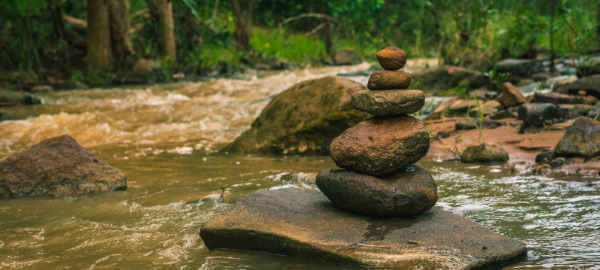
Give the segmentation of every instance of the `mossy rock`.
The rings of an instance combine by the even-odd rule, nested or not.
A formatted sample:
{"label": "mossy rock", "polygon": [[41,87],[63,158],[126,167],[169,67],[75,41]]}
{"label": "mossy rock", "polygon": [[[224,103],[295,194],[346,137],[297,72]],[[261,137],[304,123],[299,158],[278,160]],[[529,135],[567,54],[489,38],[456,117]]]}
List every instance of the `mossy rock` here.
{"label": "mossy rock", "polygon": [[329,153],[329,145],[334,138],[348,128],[369,117],[369,114],[354,109],[351,105],[351,97],[353,93],[367,89],[363,85],[342,77],[327,76],[323,78],[300,82],[274,97],[257,118],[253,122],[250,129],[246,131],[233,142],[221,150],[221,152],[236,153],[292,154],[308,154],[323,155]]}

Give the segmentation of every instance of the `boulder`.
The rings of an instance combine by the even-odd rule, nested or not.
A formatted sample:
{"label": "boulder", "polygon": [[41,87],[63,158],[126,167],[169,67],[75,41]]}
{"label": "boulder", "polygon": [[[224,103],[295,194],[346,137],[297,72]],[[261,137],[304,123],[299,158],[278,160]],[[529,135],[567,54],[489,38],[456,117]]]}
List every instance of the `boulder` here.
{"label": "boulder", "polygon": [[596,98],[600,98],[600,75],[595,75],[583,78],[582,78],[568,84],[568,92],[572,94],[577,94],[581,91],[583,91],[588,95],[592,95],[596,97]]}
{"label": "boulder", "polygon": [[509,155],[507,151],[498,143],[485,143],[477,145],[468,146],[465,150],[461,155],[461,160],[464,162],[480,162],[484,163],[493,162],[501,162],[503,163],[509,161]]}
{"label": "boulder", "polygon": [[535,162],[538,164],[549,164],[555,157],[554,151],[552,150],[547,149],[535,156]]}
{"label": "boulder", "polygon": [[423,92],[419,90],[393,90],[367,91],[360,91],[352,95],[352,105],[357,109],[372,114],[380,116],[407,114],[417,112],[424,106],[425,98]]}
{"label": "boulder", "polygon": [[596,119],[600,114],[600,102],[598,102],[591,108],[587,115],[589,117],[593,119]]}
{"label": "boulder", "polygon": [[351,104],[351,95],[359,91],[366,90],[364,86],[349,79],[342,77],[329,76],[323,78],[300,82],[274,97],[252,124],[250,129],[246,131],[233,142],[221,150],[221,152],[238,153],[296,154],[314,154],[323,155],[327,154],[331,140],[348,128],[367,118],[369,114],[354,109]]}
{"label": "boulder", "polygon": [[0,107],[6,106],[29,105],[34,105],[41,104],[42,100],[38,98],[31,95],[20,92],[11,91],[5,90],[0,90]]}
{"label": "boulder", "polygon": [[341,209],[351,212],[370,216],[383,217],[396,217],[417,215],[433,207],[437,200],[437,187],[432,177],[428,172],[416,165],[410,165],[399,171],[390,175],[380,178],[342,169],[321,171],[317,176],[316,183],[319,188],[333,204]]}
{"label": "boulder", "polygon": [[416,217],[404,218],[368,218],[337,209],[321,192],[287,188],[256,192],[241,198],[231,210],[215,217],[203,225],[199,234],[209,250],[222,249],[232,249],[268,252],[336,263],[342,268],[351,263],[379,269],[478,269],[495,268],[526,257],[526,247],[523,243],[491,231],[483,226],[436,207]]}
{"label": "boulder", "polygon": [[406,52],[399,48],[390,46],[385,48],[377,53],[376,57],[378,61],[383,68],[387,70],[397,70],[402,68],[406,64],[407,56]]}
{"label": "boulder", "polygon": [[480,128],[488,129],[492,129],[505,125],[505,123],[498,121],[490,119],[482,119],[481,124],[480,123],[480,119],[476,118],[463,118],[456,121],[455,126],[455,130],[468,130]]}
{"label": "boulder", "polygon": [[557,93],[544,93],[539,92],[535,93],[534,98],[532,102],[537,103],[542,103],[563,104],[579,104],[583,103],[583,99],[580,97],[568,95]]}
{"label": "boulder", "polygon": [[551,103],[528,103],[520,106],[518,112],[518,119],[523,120],[526,127],[532,126],[537,127],[545,127],[543,126],[553,123],[554,119],[558,118],[558,111],[557,106]]}
{"label": "boulder", "polygon": [[471,89],[477,89],[486,86],[490,80],[481,73],[481,72],[454,66],[441,66],[413,73],[412,75],[412,79],[419,88],[428,94],[436,95],[442,92],[450,89],[463,87],[468,90]]}
{"label": "boulder", "polygon": [[413,117],[405,115],[397,118],[372,118],[364,121],[346,130],[331,142],[330,154],[335,163],[340,167],[361,173],[377,176],[385,175],[399,170],[421,159],[428,151],[430,144],[429,133],[425,130],[423,122]]}
{"label": "boulder", "polygon": [[587,117],[581,117],[576,119],[572,125],[568,127],[564,135],[557,144],[554,150],[556,156],[563,157],[580,156],[588,158],[600,156],[600,122]]}
{"label": "boulder", "polygon": [[367,86],[368,89],[373,90],[383,90],[402,89],[406,89],[410,85],[411,81],[411,74],[401,71],[394,71],[384,70],[382,71],[375,71],[371,73]]}
{"label": "boulder", "polygon": [[84,195],[102,192],[123,190],[127,189],[126,177],[117,169],[110,166],[105,162],[97,158],[94,154],[80,146],[74,139],[67,135],[57,137],[45,140],[26,151],[10,157],[0,162],[0,198],[35,196],[51,196],[60,197]]}
{"label": "boulder", "polygon": [[334,63],[337,65],[352,65],[359,64],[363,61],[361,56],[356,50],[350,49],[346,49],[344,50],[336,51],[334,55]]}
{"label": "boulder", "polygon": [[501,103],[506,107],[513,107],[527,102],[525,98],[521,92],[520,89],[510,83],[504,83],[502,86],[502,95],[500,99]]}
{"label": "boulder", "polygon": [[509,74],[511,81],[515,81],[521,78],[527,78],[531,77],[534,73],[542,73],[545,71],[543,61],[526,59],[504,59],[496,64],[497,68],[497,73],[505,73]]}

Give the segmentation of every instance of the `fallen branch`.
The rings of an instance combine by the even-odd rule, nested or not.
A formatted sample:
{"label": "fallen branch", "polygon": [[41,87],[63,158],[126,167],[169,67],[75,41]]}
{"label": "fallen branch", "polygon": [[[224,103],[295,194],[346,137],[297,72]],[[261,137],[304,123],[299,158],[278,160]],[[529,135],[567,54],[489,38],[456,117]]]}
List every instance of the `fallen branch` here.
{"label": "fallen branch", "polygon": [[335,22],[336,20],[332,17],[328,15],[319,13],[304,13],[299,15],[284,19],[278,26],[279,27],[290,22],[301,19],[311,17],[323,19],[331,22]]}
{"label": "fallen branch", "polygon": [[80,19],[64,14],[63,15],[62,17],[65,22],[73,26],[74,29],[81,32],[85,32],[87,28],[87,21]]}
{"label": "fallen branch", "polygon": [[391,247],[389,246],[378,245],[362,244],[357,244],[357,246],[362,247],[378,248],[391,249]]}

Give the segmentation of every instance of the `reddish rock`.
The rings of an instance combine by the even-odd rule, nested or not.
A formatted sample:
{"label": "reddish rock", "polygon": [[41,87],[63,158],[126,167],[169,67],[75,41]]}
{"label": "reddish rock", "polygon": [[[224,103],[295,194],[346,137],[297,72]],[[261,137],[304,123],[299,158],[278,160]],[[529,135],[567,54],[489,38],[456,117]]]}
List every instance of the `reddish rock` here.
{"label": "reddish rock", "polygon": [[379,91],[360,91],[352,95],[352,104],[356,109],[379,116],[407,114],[417,112],[424,106],[425,98],[423,92],[419,90],[383,90]]}
{"label": "reddish rock", "polygon": [[392,173],[420,160],[428,151],[430,143],[429,135],[421,121],[411,116],[402,116],[397,118],[372,118],[364,121],[348,129],[333,140],[330,146],[331,157],[339,167],[375,176],[380,176]]}
{"label": "reddish rock", "polygon": [[391,46],[379,51],[376,55],[376,57],[383,68],[387,70],[397,70],[402,68],[406,64],[407,56],[406,52],[396,47]]}
{"label": "reddish rock", "polygon": [[80,146],[74,139],[67,135],[57,137],[45,140],[26,151],[8,158],[0,163],[0,198],[32,196],[54,196],[59,197],[74,196],[109,191],[125,190],[127,188],[126,177],[117,169],[97,158],[94,154]]}
{"label": "reddish rock", "polygon": [[380,178],[342,169],[334,170],[323,170],[317,175],[316,183],[320,190],[338,207],[347,211],[370,216],[383,217],[391,217],[414,216],[426,211],[435,205],[437,198],[437,187],[431,175],[425,170],[415,165],[409,165],[399,172]]}
{"label": "reddish rock", "polygon": [[400,71],[390,71],[386,70],[384,71],[375,71],[370,75],[368,83],[367,88],[371,90],[385,90],[402,89],[406,89],[410,85],[411,81],[411,75],[408,73]]}
{"label": "reddish rock", "polygon": [[510,83],[504,83],[502,87],[502,91],[501,102],[505,107],[512,107],[517,106],[521,104],[526,103],[526,99],[518,88]]}

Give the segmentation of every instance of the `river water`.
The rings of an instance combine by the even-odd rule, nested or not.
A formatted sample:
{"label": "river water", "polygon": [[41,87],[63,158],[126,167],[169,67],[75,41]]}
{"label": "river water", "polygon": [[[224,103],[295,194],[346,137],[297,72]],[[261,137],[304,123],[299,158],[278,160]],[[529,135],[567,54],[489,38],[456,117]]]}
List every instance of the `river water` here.
{"label": "river water", "polygon": [[[41,140],[63,134],[70,134],[81,144],[123,172],[128,178],[128,191],[72,198],[24,198],[0,200],[0,269],[320,269],[361,269],[353,266],[329,264],[305,259],[261,253],[230,251],[208,251],[198,236],[199,229],[208,219],[225,211],[240,197],[255,191],[286,186],[317,189],[311,179],[322,169],[335,167],[328,156],[309,157],[287,156],[223,155],[215,152],[246,129],[272,96],[300,81],[339,73],[360,71],[369,68],[367,64],[347,67],[333,67],[281,72],[264,77],[242,79],[220,79],[204,82],[108,89],[80,90],[42,94],[44,105],[5,109],[22,120],[0,122],[0,159],[27,149]],[[492,166],[475,166],[449,162],[424,161],[418,163],[430,171],[438,183],[439,206],[486,226],[496,232],[525,242],[529,249],[527,260],[508,267],[508,269],[561,269],[565,268],[600,269],[600,179],[566,181],[535,176],[511,174]],[[350,77],[365,84],[367,77]],[[224,203],[218,200],[224,188]]]}

